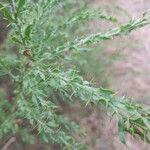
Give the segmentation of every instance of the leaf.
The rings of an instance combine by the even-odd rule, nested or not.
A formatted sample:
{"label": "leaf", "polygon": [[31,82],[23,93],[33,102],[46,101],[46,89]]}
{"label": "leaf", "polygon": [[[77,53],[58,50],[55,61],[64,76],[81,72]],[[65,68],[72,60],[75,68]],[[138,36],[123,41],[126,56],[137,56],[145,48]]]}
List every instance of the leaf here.
{"label": "leaf", "polygon": [[30,35],[32,30],[33,25],[28,25],[25,30],[25,37],[28,41],[30,39]]}
{"label": "leaf", "polygon": [[116,93],[108,89],[105,89],[101,87],[100,90],[101,93],[107,96],[114,95]]}
{"label": "leaf", "polygon": [[45,75],[43,73],[39,72],[39,74],[43,81],[44,79],[45,81]]}
{"label": "leaf", "polygon": [[118,135],[122,143],[126,145],[125,136],[125,130],[123,124],[123,122],[119,121],[118,124]]}
{"label": "leaf", "polygon": [[8,3],[12,4],[12,0],[7,0],[8,2]]}
{"label": "leaf", "polygon": [[17,37],[13,36],[12,39],[13,41],[17,43],[22,44],[22,43]]}
{"label": "leaf", "polygon": [[12,15],[10,13],[2,3],[0,3],[0,9],[2,12],[5,18],[6,19],[11,22],[12,21],[13,21]]}
{"label": "leaf", "polygon": [[149,138],[146,134],[147,133],[143,133],[145,132],[139,130],[139,129],[135,127],[134,130],[135,134],[136,134],[145,142],[150,143],[150,139]]}
{"label": "leaf", "polygon": [[65,87],[67,84],[64,80],[60,80],[60,83],[61,87]]}
{"label": "leaf", "polygon": [[18,0],[17,11],[18,14],[23,7],[24,7],[26,0]]}
{"label": "leaf", "polygon": [[60,85],[58,80],[57,80],[53,78],[53,79],[50,80],[49,84],[52,88],[57,89],[58,89]]}
{"label": "leaf", "polygon": [[45,80],[46,78],[44,74],[45,73],[40,72],[42,71],[37,71],[37,72],[42,80]]}
{"label": "leaf", "polygon": [[4,9],[4,15],[8,21],[11,21],[9,22],[13,21],[11,14],[9,13],[7,9]]}
{"label": "leaf", "polygon": [[1,11],[4,7],[5,8],[0,2],[0,9]]}

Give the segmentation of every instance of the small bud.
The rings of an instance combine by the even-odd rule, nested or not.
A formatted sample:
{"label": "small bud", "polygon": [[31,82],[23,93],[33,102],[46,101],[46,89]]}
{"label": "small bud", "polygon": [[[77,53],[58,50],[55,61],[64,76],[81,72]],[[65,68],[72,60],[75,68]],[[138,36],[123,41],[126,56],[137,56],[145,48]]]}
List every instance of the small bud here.
{"label": "small bud", "polygon": [[32,53],[31,49],[26,49],[23,53],[24,56],[28,57],[32,57]]}

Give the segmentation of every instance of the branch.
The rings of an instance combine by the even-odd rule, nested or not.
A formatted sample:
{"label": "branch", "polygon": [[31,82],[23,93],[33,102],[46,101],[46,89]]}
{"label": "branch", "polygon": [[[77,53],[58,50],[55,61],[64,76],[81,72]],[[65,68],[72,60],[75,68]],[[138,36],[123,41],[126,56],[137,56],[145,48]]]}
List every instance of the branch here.
{"label": "branch", "polygon": [[16,138],[15,137],[11,137],[7,142],[2,148],[1,150],[8,150],[9,146],[16,141]]}
{"label": "branch", "polygon": [[105,40],[113,39],[113,38],[117,36],[126,35],[130,33],[132,31],[138,28],[140,28],[146,25],[150,24],[150,18],[148,17],[143,17],[141,18],[136,20],[132,20],[130,21],[126,24],[122,25],[119,27],[117,27],[108,31],[104,33],[102,33],[102,32],[91,35],[85,38],[80,38],[82,39],[75,40],[75,42],[73,42],[65,43],[64,45],[57,48],[56,47],[56,51],[55,55],[57,55],[64,52],[72,49],[79,50],[79,47],[84,45],[87,44],[93,44],[104,41]]}

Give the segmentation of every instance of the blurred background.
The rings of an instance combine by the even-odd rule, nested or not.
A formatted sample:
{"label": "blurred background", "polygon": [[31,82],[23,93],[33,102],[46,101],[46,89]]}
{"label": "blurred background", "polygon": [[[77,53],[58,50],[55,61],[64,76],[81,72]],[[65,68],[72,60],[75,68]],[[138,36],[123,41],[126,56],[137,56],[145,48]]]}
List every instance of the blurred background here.
{"label": "blurred background", "polygon": [[[145,105],[150,105],[150,63],[150,25],[136,31],[125,37],[120,37],[115,39],[111,41],[107,41],[100,45],[96,46],[96,50],[80,56],[81,60],[79,64],[81,71],[88,80],[91,80],[104,87],[109,88],[117,92],[120,96],[124,96],[124,95],[132,97],[135,100]],[[123,145],[119,140],[117,133],[116,125],[114,120],[110,120],[109,115],[108,117],[102,107],[100,111],[96,109],[94,110],[89,108],[85,109],[85,106],[76,105],[72,108],[67,108],[70,115],[73,119],[79,122],[81,126],[85,128],[87,135],[84,140],[87,144],[90,150],[124,150],[128,149],[133,150],[149,150],[150,146],[142,143],[139,139],[133,139],[127,135],[127,142],[128,148]],[[91,7],[100,7],[108,13],[117,17],[120,23],[124,23],[133,18],[137,18],[141,16],[145,11],[149,10],[150,6],[150,0],[91,0]],[[104,31],[113,26],[113,24],[109,23],[102,22],[96,21],[92,21],[88,23],[93,32],[93,30],[100,30]],[[3,46],[3,43],[7,35],[8,28],[6,23],[1,19],[0,24],[0,50]],[[42,150],[44,146],[40,143],[36,143],[35,145],[29,146],[24,146],[20,149],[27,150]],[[0,81],[0,86],[9,90],[9,85],[6,84],[6,81]],[[56,150],[60,148],[54,146],[52,149]],[[9,150],[13,149],[13,143],[12,145]],[[82,108],[84,107],[84,111]]]}

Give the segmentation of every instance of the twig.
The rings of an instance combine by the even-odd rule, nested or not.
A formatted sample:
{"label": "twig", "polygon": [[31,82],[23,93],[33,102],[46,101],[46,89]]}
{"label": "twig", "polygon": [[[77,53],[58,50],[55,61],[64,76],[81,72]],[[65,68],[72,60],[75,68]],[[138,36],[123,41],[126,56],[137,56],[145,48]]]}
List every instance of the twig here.
{"label": "twig", "polygon": [[8,150],[8,147],[17,140],[16,139],[15,137],[11,137],[7,142],[2,148],[1,150]]}

